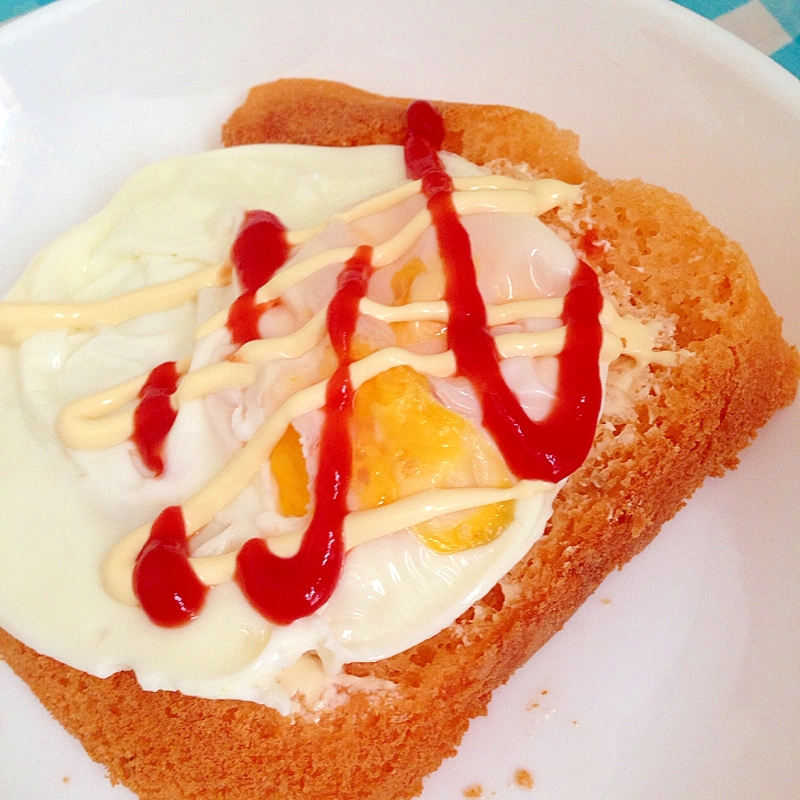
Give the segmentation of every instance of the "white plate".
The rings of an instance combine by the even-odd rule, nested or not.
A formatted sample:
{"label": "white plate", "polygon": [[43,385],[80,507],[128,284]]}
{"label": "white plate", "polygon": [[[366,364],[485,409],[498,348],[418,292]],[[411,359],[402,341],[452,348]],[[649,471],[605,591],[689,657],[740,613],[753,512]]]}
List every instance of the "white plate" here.
{"label": "white plate", "polygon": [[[686,194],[711,220],[746,246],[793,342],[800,342],[800,83],[776,65],[716,26],[665,0],[457,3],[276,2],[195,0],[62,0],[0,29],[0,290],[8,287],[40,245],[101,206],[126,175],[148,161],[218,145],[220,125],[253,83],[293,75],[333,78],[387,94],[510,104],[534,109],[581,133],[585,160],[608,177],[640,176]],[[750,799],[799,797],[800,788],[800,404],[776,416],[743,457],[740,470],[707,484],[640,558],[609,579],[553,640],[495,696],[489,716],[474,722],[458,755],[427,780],[424,800],[461,799],[466,788],[481,785],[484,798]],[[0,797],[9,800],[131,798],[129,791],[110,784],[5,666],[0,664]],[[515,770],[528,769],[536,783],[532,792],[515,784]]]}

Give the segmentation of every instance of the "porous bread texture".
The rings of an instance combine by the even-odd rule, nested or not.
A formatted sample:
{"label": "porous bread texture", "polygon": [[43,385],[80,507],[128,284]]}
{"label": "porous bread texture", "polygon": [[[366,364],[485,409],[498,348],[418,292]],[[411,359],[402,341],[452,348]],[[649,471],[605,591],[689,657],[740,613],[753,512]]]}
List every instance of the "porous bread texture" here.
{"label": "porous bread texture", "polygon": [[[578,156],[577,137],[538,115],[503,107],[437,103],[448,130],[444,147],[480,164],[503,159],[542,175],[585,184],[585,208],[569,226],[554,214],[547,220],[573,239],[623,312],[674,321],[674,344],[688,353],[675,368],[653,367],[626,415],[603,417],[591,455],[559,495],[548,532],[500,584],[448,629],[408,651],[376,664],[349,664],[349,673],[390,680],[396,688],[375,693],[353,692],[347,701],[318,716],[282,717],[273,710],[246,702],[205,700],[168,692],[142,692],[129,672],[100,680],[41,656],[0,630],[0,653],[64,726],[81,740],[90,756],[106,765],[113,780],[124,782],[144,800],[216,799],[400,800],[420,793],[423,777],[453,753],[472,717],[484,714],[492,691],[554,634],[611,570],[622,565],[643,548],[708,475],[721,475],[774,411],[794,399],[800,366],[797,352],[782,340],[779,321],[760,290],[746,255],[680,197],[639,181],[606,181],[587,168]],[[254,88],[223,129],[225,145],[274,141],[342,146],[403,140],[406,100],[385,98],[323,81],[284,80]]]}

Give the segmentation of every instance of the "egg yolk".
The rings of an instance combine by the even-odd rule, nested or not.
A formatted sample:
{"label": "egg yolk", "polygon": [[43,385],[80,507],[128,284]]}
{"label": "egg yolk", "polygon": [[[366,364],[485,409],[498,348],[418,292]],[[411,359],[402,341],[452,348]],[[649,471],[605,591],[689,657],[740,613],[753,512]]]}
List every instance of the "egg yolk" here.
{"label": "egg yolk", "polygon": [[390,282],[390,287],[392,291],[394,299],[396,305],[401,305],[409,302],[414,281],[421,275],[427,271],[425,264],[419,257],[413,257],[406,262],[403,266],[394,273]]}
{"label": "egg yolk", "polygon": [[[429,488],[452,488],[466,486],[511,486],[513,478],[492,440],[479,428],[458,414],[446,408],[433,397],[427,378],[408,367],[395,367],[366,382],[355,395],[353,419],[353,461],[352,490],[360,508],[373,508]],[[445,516],[414,526],[413,531],[427,546],[438,552],[455,552],[487,543],[497,537],[513,519],[514,502],[506,502]]]}
{"label": "egg yolk", "polygon": [[284,434],[272,450],[270,457],[270,466],[277,485],[277,503],[279,512],[285,517],[302,517],[307,513],[310,501],[309,478],[299,433],[293,426],[289,425]]}
{"label": "egg yolk", "polygon": [[[355,393],[352,421],[353,466],[350,502],[357,509],[374,508],[430,488],[485,487],[510,487],[515,481],[496,446],[484,430],[434,399],[428,379],[409,367],[395,367],[365,382]],[[449,514],[414,526],[411,530],[427,546],[438,553],[452,553],[492,542],[514,519],[515,502],[509,501]],[[270,465],[277,485],[278,509],[285,516],[301,517],[307,513],[310,505],[309,477],[298,432],[291,424],[270,455]],[[436,322],[392,323],[391,328],[399,346],[441,339],[446,350],[446,325]],[[414,281],[427,272],[419,258],[410,259],[393,277],[391,288],[397,303],[408,302]],[[350,348],[354,359],[362,358],[380,348],[367,337],[356,335]]]}
{"label": "egg yolk", "polygon": [[[442,323],[430,320],[411,320],[413,321],[391,323],[390,327],[395,337],[397,346],[406,348],[425,340],[434,341],[438,340],[437,352],[447,350],[446,339],[447,326]],[[430,275],[430,271],[419,257],[414,257],[404,264],[392,277],[390,284],[395,304],[400,305],[408,303],[414,298],[413,294],[415,281]]]}

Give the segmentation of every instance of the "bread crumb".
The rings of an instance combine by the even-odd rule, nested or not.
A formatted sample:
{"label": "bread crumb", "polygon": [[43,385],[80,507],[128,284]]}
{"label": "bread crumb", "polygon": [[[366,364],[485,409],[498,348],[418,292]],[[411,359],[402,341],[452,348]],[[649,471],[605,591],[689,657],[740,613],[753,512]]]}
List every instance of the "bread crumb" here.
{"label": "bread crumb", "polygon": [[534,709],[539,708],[540,704],[537,702],[532,702],[531,704],[530,702],[526,708],[529,711]]}
{"label": "bread crumb", "polygon": [[477,800],[481,800],[483,797],[483,790],[482,785],[478,784],[474,784],[464,789],[463,794],[464,798],[476,798]]}
{"label": "bread crumb", "polygon": [[602,598],[601,602],[608,607],[612,602],[611,598]]}
{"label": "bread crumb", "polygon": [[520,768],[515,771],[515,784],[526,789],[533,789],[534,781],[532,774],[528,770]]}
{"label": "bread crumb", "polygon": [[521,588],[514,583],[504,578],[499,581],[500,586],[506,603],[514,601],[521,593]]}
{"label": "bread crumb", "polygon": [[70,782],[70,778],[69,776],[65,776],[61,779],[64,784],[68,784]]}

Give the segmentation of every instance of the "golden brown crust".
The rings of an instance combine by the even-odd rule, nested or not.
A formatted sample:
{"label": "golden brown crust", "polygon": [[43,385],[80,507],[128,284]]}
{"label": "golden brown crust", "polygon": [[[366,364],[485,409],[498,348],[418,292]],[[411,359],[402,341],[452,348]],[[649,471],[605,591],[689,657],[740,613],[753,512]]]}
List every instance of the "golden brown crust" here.
{"label": "golden brown crust", "polygon": [[[504,595],[500,585],[449,629],[411,650],[376,664],[350,664],[351,673],[392,680],[397,691],[370,696],[358,693],[319,720],[281,717],[271,710],[245,702],[204,700],[167,692],[143,693],[128,672],[100,681],[37,654],[0,630],[0,653],[94,758],[146,800],[290,798],[396,800],[418,794],[424,776],[454,751],[471,717],[484,713],[491,693],[560,627],[608,573],[638,553],[707,477],[737,465],[737,454],[776,409],[793,401],[800,372],[799,356],[781,338],[780,323],[760,289],[746,256],[681,198],[638,181],[607,182],[584,166],[577,153],[577,138],[539,116],[512,109],[440,103],[449,133],[444,146],[480,164],[499,158],[528,163],[541,174],[584,183],[595,239],[609,242],[610,248],[587,247],[586,257],[595,269],[626,285],[617,301],[676,318],[675,341],[691,353],[676,369],[653,368],[652,392],[638,402],[632,419],[607,421],[589,458],[559,496],[549,532],[506,579],[515,590]],[[342,145],[402,141],[405,100],[381,98],[335,83],[287,80],[255,88],[223,129],[225,145],[265,141]]]}
{"label": "golden brown crust", "polygon": [[[222,139],[225,146],[265,142],[279,142],[333,146],[351,146],[361,144],[402,144],[405,133],[405,111],[412,100],[375,95],[340,83],[299,79],[285,79],[251,88],[245,104],[235,111],[223,127]],[[525,162],[540,165],[544,177],[555,177],[574,183],[582,182],[588,170],[578,155],[578,136],[572,132],[559,129],[545,117],[505,106],[480,106],[436,101],[435,106],[443,116],[446,130],[443,149],[460,154],[479,165],[498,158],[507,158],[513,163]],[[498,140],[498,130],[505,132]]]}

